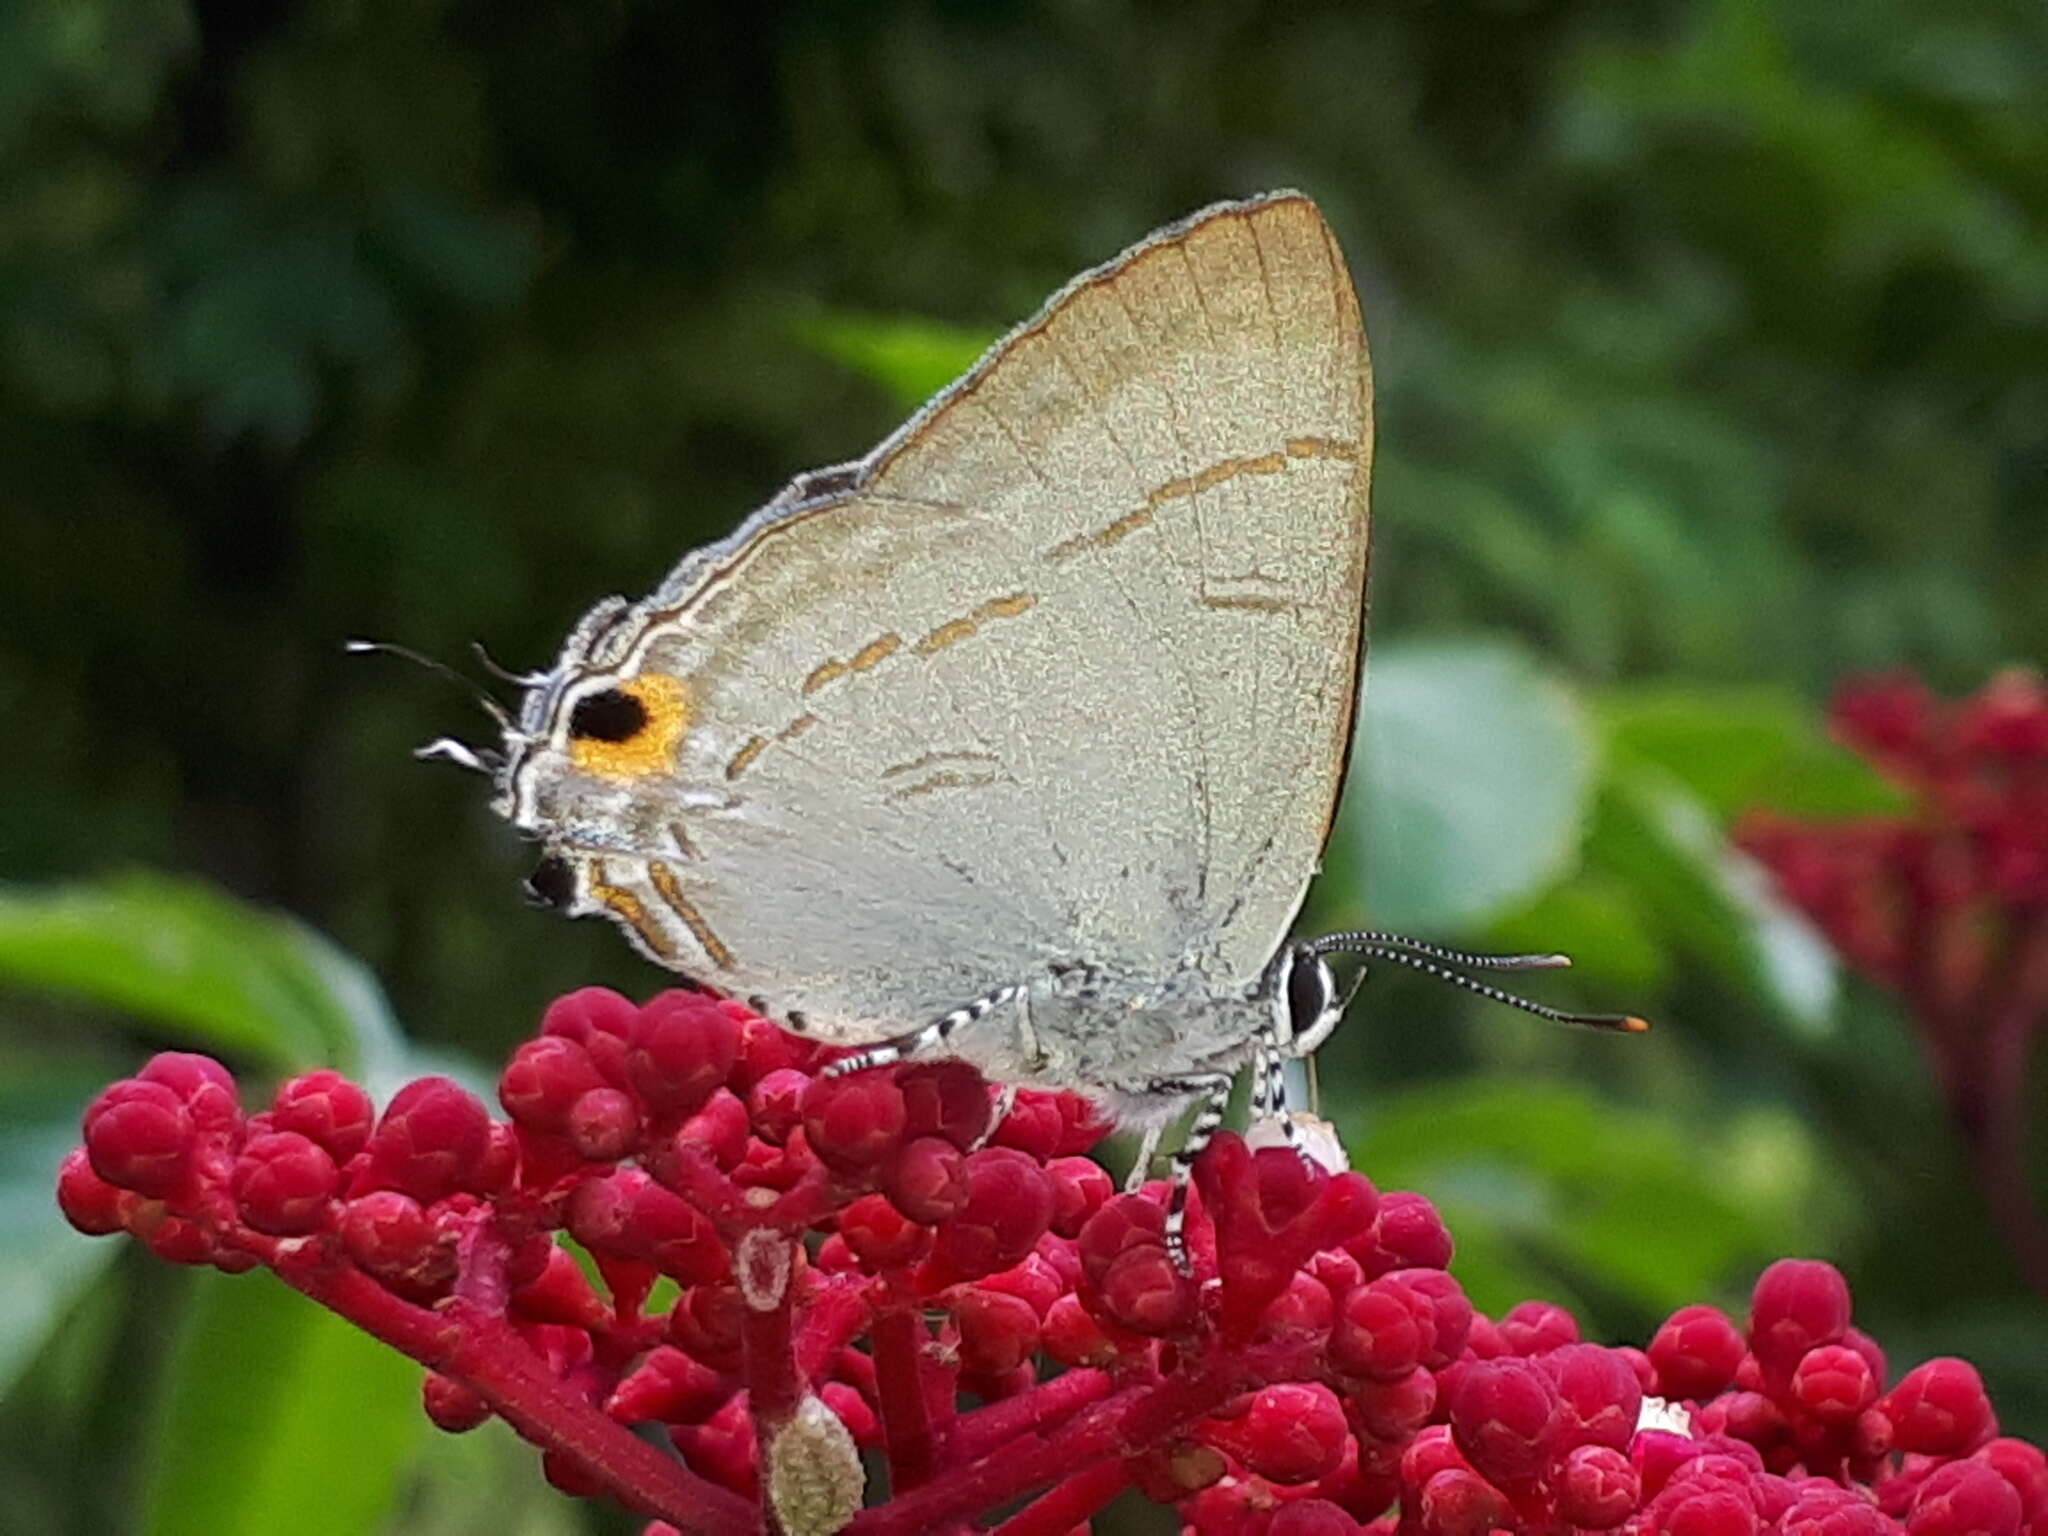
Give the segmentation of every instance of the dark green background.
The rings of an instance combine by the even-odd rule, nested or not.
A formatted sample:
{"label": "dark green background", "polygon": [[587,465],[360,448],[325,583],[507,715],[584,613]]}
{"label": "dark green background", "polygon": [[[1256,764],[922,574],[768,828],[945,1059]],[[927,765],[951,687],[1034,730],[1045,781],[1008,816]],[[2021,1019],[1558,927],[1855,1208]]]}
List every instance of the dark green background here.
{"label": "dark green background", "polygon": [[[2048,650],[2048,22],[2034,0],[1624,4],[466,4],[5,0],[0,20],[0,877],[15,883],[0,1030],[7,1154],[22,1172],[0,1213],[29,1211],[79,1096],[162,1040],[211,1042],[259,1078],[354,1048],[254,1007],[231,1028],[149,968],[151,935],[189,921],[232,971],[259,920],[156,886],[48,923],[42,891],[141,869],[189,875],[304,919],[368,962],[413,1040],[490,1061],[571,984],[659,985],[608,929],[554,923],[519,904],[524,851],[485,811],[479,783],[408,761],[419,741],[487,729],[454,689],[396,663],[345,659],[341,639],[374,634],[462,662],[475,639],[515,669],[548,662],[566,626],[604,592],[636,593],[803,468],[857,454],[1068,274],[1212,199],[1292,183],[1319,199],[1352,258],[1372,333],[1381,410],[1374,636],[1384,647],[1388,741],[1426,740],[1477,775],[1478,819],[1385,763],[1347,814],[1314,917],[1414,921],[1442,940],[1572,947],[1582,972],[1544,997],[1655,1013],[1650,1041],[1567,1036],[1396,978],[1379,979],[1323,1061],[1330,1105],[1375,1179],[1427,1189],[1454,1212],[1468,1285],[1492,1308],[1533,1292],[1572,1302],[1600,1337],[1640,1339],[1679,1300],[1739,1300],[1758,1265],[1787,1250],[1836,1258],[1897,1362],[1953,1351],[1981,1358],[2015,1427],[2048,1432],[2048,1317],[2002,1261],[1894,1005],[1851,981],[1835,996],[1771,961],[1798,933],[1732,893],[1717,831],[1748,803],[1837,811],[1885,804],[1881,790],[1821,742],[1816,709],[1843,675],[1908,665],[1955,692]],[[255,1532],[287,1509],[297,1532],[581,1530],[499,1442],[425,1440],[405,1380],[246,1280],[201,1289],[130,1256],[18,1310],[14,1383],[0,1403],[0,1529]]]}

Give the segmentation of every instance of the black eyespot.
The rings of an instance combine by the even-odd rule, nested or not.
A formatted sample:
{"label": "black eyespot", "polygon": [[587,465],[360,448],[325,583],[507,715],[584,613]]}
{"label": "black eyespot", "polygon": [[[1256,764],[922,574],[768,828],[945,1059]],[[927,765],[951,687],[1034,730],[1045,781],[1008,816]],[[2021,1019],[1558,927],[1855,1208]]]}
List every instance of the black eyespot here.
{"label": "black eyespot", "polygon": [[1287,983],[1289,1024],[1292,1033],[1298,1035],[1310,1031],[1336,1001],[1337,993],[1335,978],[1327,962],[1320,956],[1304,955],[1297,960],[1290,970]]}
{"label": "black eyespot", "polygon": [[577,702],[570,715],[569,734],[572,739],[617,743],[630,740],[646,727],[648,720],[646,706],[636,697],[619,689],[607,689],[584,697]]}
{"label": "black eyespot", "polygon": [[565,910],[574,899],[576,882],[573,871],[567,861],[557,855],[547,855],[541,859],[524,883],[525,895],[533,904],[558,911]]}

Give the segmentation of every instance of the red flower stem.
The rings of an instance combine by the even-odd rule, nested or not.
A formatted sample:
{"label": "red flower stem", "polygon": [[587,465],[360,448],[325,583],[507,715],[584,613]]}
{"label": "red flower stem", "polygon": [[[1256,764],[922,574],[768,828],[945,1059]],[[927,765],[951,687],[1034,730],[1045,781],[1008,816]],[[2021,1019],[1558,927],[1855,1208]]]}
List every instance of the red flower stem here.
{"label": "red flower stem", "polygon": [[557,1379],[504,1320],[459,1297],[433,1311],[404,1301],[351,1265],[333,1260],[311,1245],[267,1244],[263,1255],[285,1283],[426,1367],[472,1388],[529,1442],[572,1459],[630,1509],[664,1519],[693,1536],[751,1536],[759,1527],[758,1512],[745,1499],[690,1472],[682,1463],[636,1437]]}
{"label": "red flower stem", "polygon": [[1085,1409],[1051,1437],[1023,1436],[980,1460],[956,1464],[927,1485],[894,1496],[888,1504],[863,1512],[846,1528],[847,1536],[914,1536],[951,1519],[981,1511],[1064,1478],[1107,1457],[1132,1456],[1260,1383],[1292,1379],[1314,1369],[1315,1348],[1292,1342],[1231,1352],[1204,1368],[1157,1383],[1126,1388]]}
{"label": "red flower stem", "polygon": [[1109,1395],[1114,1381],[1105,1371],[1084,1368],[1068,1370],[1050,1381],[960,1417],[948,1442],[949,1455],[959,1461],[975,1461],[1025,1433],[1042,1434],[1089,1404]]}
{"label": "red flower stem", "polygon": [[1074,1474],[995,1528],[990,1536],[1066,1536],[1077,1525],[1097,1514],[1128,1486],[1130,1481],[1124,1462],[1110,1459]]}
{"label": "red flower stem", "polygon": [[885,1307],[875,1317],[870,1337],[876,1370],[878,1403],[889,1459],[892,1503],[930,1476],[936,1461],[937,1447],[931,1423],[924,1378],[927,1331],[920,1311],[913,1306],[898,1304]]}
{"label": "red flower stem", "polygon": [[672,1156],[659,1161],[660,1181],[709,1219],[725,1241],[732,1242],[761,1222],[762,1211],[748,1202],[747,1194],[725,1174],[699,1145],[678,1141]]}
{"label": "red flower stem", "polygon": [[736,1246],[733,1262],[744,1307],[741,1322],[744,1379],[759,1443],[764,1449],[795,1413],[809,1386],[799,1369],[794,1348],[795,1242],[784,1234],[764,1227],[745,1233]]}

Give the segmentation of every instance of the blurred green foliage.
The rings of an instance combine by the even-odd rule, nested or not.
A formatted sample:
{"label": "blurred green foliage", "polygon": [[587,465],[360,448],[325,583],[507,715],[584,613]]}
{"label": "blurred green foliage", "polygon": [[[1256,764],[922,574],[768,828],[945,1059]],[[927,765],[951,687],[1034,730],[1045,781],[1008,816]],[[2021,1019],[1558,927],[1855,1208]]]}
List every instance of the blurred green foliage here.
{"label": "blurred green foliage", "polygon": [[[1292,182],[1323,203],[1355,264],[1373,337],[1381,414],[1373,681],[1355,790],[1312,919],[1417,923],[1436,937],[1574,952],[1577,979],[1543,981],[1545,999],[1654,1014],[1647,1040],[1566,1034],[1396,976],[1379,977],[1323,1062],[1326,1097],[1376,1178],[1425,1188],[1452,1209],[1482,1303],[1551,1294],[1608,1337],[1639,1337],[1674,1300],[1739,1297],[1757,1263],[1787,1248],[1836,1257],[1896,1360],[1961,1349],[1986,1363],[2011,1426],[2048,1432],[2044,1315],[2000,1259],[1897,1012],[1833,966],[1721,839],[1745,804],[1831,814],[1883,805],[1884,788],[1819,737],[1814,702],[1847,671],[1908,664],[1950,689],[2048,654],[2048,19],[2028,0],[1253,5],[872,3],[755,9],[628,0],[401,4],[394,0],[18,0],[0,9],[0,708],[10,725],[0,781],[0,1085],[0,1478],[25,1529],[270,1530],[264,1500],[362,1456],[370,1503],[322,1502],[334,1530],[570,1532],[604,1525],[546,1495],[526,1458],[497,1439],[425,1438],[389,1370],[240,1281],[204,1285],[56,1231],[41,1189],[81,1097],[155,1044],[200,1042],[258,1078],[329,1058],[381,1075],[408,1065],[359,954],[420,1046],[490,1060],[570,984],[658,985],[606,928],[556,925],[517,902],[522,855],[470,782],[408,761],[419,740],[485,724],[426,676],[341,656],[341,638],[366,632],[455,658],[476,637],[514,667],[539,663],[598,594],[639,590],[802,468],[855,455],[1066,275],[1213,198]],[[197,1525],[209,1465],[239,1491]]]}

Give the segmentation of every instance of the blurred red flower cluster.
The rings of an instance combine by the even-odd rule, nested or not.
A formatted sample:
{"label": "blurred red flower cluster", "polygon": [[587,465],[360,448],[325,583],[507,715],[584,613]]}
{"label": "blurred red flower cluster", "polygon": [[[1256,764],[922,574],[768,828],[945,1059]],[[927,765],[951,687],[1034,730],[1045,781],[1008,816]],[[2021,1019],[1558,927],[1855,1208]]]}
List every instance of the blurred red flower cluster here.
{"label": "blurred red flower cluster", "polygon": [[[260,1265],[426,1366],[425,1411],[450,1432],[500,1416],[541,1450],[550,1480],[572,1495],[609,1494],[649,1518],[648,1536],[963,1532],[990,1518],[1002,1536],[1070,1536],[1126,1489],[1175,1507],[1187,1531],[1279,1536],[1577,1531],[2048,1536],[2048,1464],[2033,1446],[2002,1438],[1977,1373],[1959,1360],[1932,1360],[1891,1385],[1882,1351],[1851,1325],[1848,1287],[1827,1264],[1786,1259],[1759,1280],[1746,1332],[1711,1306],[1681,1309],[1642,1350],[1587,1344],[1562,1308],[1526,1301],[1495,1321],[1475,1312],[1448,1270],[1452,1240],[1430,1202],[1224,1134],[1197,1163],[1188,1275],[1169,1256],[1162,1184],[1121,1196],[1086,1153],[1108,1130],[1082,1099],[1024,1093],[998,1124],[994,1090],[962,1063],[941,1061],[834,1078],[817,1071],[835,1055],[704,993],[667,992],[641,1006],[594,988],[558,999],[500,1079],[504,1121],[449,1079],[421,1079],[376,1114],[364,1091],[329,1071],[287,1081],[266,1110],[245,1115],[228,1071],[203,1056],[163,1054],[95,1100],[58,1186],[63,1210],[86,1233],[130,1232],[164,1259],[240,1270]],[[656,1424],[675,1455],[634,1431]]]}
{"label": "blurred red flower cluster", "polygon": [[1820,823],[1754,811],[1736,828],[1736,841],[1766,865],[1785,896],[1811,918],[1850,967],[1902,997],[2001,1232],[2034,1287],[2048,1295],[2048,1226],[2029,1190],[2026,1161],[2028,1064],[2048,1022],[2048,688],[2032,673],[2011,670],[1960,703],[1944,703],[1909,675],[1882,676],[1845,687],[1834,701],[1831,722],[1837,738],[1872,762],[1905,796],[1899,813]]}

